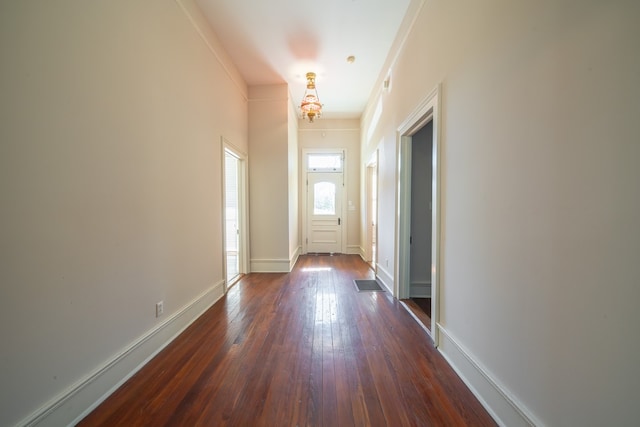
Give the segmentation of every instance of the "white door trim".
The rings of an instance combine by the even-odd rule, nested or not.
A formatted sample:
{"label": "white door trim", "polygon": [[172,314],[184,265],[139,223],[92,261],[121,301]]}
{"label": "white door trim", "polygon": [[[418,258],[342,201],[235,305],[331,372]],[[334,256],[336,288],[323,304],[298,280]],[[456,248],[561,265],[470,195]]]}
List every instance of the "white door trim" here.
{"label": "white door trim", "polygon": [[432,156],[433,162],[432,185],[432,260],[431,269],[432,297],[431,334],[435,345],[438,346],[438,334],[437,325],[439,321],[441,260],[441,246],[440,242],[441,228],[440,186],[441,182],[440,161],[441,142],[440,137],[441,87],[439,83],[409,115],[405,121],[397,129],[397,173],[398,195],[396,209],[396,236],[395,249],[396,265],[394,281],[394,293],[398,299],[410,298],[410,256],[410,248],[409,244],[411,223],[411,150],[412,136],[429,122],[433,121],[433,149]]}
{"label": "white door trim", "polygon": [[308,225],[307,204],[308,200],[307,181],[307,174],[311,171],[308,171],[306,159],[308,154],[323,153],[343,153],[343,166],[342,171],[343,181],[343,185],[341,209],[341,222],[342,232],[341,253],[346,254],[347,252],[348,221],[347,214],[347,181],[348,153],[346,148],[311,148],[307,149],[303,149],[301,159],[302,164],[301,171],[301,185],[302,193],[300,210],[302,214],[302,253],[307,255],[308,229]]}

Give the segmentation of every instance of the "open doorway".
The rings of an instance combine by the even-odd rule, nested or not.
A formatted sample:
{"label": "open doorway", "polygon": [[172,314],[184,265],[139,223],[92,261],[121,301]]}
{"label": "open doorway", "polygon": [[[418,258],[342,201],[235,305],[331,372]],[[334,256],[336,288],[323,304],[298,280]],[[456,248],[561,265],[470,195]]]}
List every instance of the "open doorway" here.
{"label": "open doorway", "polygon": [[430,331],[431,327],[431,288],[432,212],[432,175],[433,120],[426,124],[412,136],[411,149],[411,196],[409,252],[409,298],[406,302],[414,314]]}
{"label": "open doorway", "polygon": [[246,157],[223,139],[223,157],[224,213],[224,268],[225,282],[227,291],[234,284],[247,272],[246,264],[246,226],[247,222],[246,213]]}
{"label": "open doorway", "polygon": [[410,312],[432,337],[436,346],[438,345],[439,274],[440,247],[439,182],[439,87],[436,87],[413,112],[399,128],[398,151],[398,185],[399,191],[397,215],[397,242],[396,253],[398,264],[396,275],[396,295]]}

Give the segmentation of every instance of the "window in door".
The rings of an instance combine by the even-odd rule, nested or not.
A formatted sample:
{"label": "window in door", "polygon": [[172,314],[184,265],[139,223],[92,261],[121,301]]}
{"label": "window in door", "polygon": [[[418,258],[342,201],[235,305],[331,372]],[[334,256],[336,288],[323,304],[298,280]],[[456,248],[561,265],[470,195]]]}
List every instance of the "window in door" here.
{"label": "window in door", "polygon": [[314,184],[313,197],[314,195],[314,215],[336,215],[336,184],[332,182],[324,182],[319,182]]}

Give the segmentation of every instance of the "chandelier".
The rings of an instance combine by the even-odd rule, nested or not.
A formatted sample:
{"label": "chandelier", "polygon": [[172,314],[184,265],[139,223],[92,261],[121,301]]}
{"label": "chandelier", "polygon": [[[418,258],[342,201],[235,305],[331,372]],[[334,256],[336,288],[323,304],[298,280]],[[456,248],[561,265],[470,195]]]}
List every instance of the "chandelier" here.
{"label": "chandelier", "polygon": [[320,103],[315,84],[315,80],[316,74],[312,72],[308,72],[306,75],[307,80],[307,84],[300,108],[301,110],[303,119],[308,119],[310,123],[321,116],[322,110],[322,104]]}

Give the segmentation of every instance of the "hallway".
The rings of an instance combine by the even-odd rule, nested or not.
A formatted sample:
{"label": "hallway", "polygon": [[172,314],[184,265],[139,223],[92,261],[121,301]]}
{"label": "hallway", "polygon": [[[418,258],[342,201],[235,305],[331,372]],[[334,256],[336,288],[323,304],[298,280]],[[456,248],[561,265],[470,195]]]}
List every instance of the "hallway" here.
{"label": "hallway", "polygon": [[429,338],[402,306],[386,292],[357,292],[352,279],[373,277],[368,265],[356,255],[301,256],[291,274],[261,273],[247,275],[188,329],[84,420],[80,425],[173,426],[177,425],[284,426],[419,426],[494,425],[492,419],[432,345]]}

